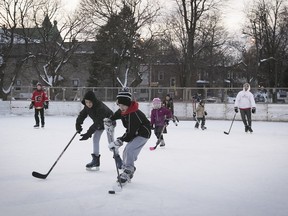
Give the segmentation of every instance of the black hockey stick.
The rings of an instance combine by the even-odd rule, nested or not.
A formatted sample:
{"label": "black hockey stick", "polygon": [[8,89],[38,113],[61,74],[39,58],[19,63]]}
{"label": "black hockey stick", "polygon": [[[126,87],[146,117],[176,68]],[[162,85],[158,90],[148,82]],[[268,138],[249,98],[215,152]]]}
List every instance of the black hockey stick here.
{"label": "black hockey stick", "polygon": [[120,177],[119,170],[116,158],[118,155],[116,152],[115,148],[113,148],[113,157],[115,161],[116,168],[117,174],[117,179],[122,190],[122,185]]}
{"label": "black hockey stick", "polygon": [[161,141],[161,136],[163,135],[164,131],[167,126],[167,123],[165,123],[164,127],[163,127],[160,135],[157,141],[155,146],[153,147],[148,148],[152,151],[156,149],[160,143]]}
{"label": "black hockey stick", "polygon": [[224,134],[229,135],[233,124],[236,116],[236,113],[235,113],[232,121],[228,132],[224,131]]}
{"label": "black hockey stick", "polygon": [[73,140],[77,134],[79,132],[76,132],[71,139],[62,152],[54,163],[50,169],[47,174],[43,174],[33,171],[32,174],[33,177],[42,179],[46,179],[47,177],[50,173],[54,167],[57,163],[58,161],[64,153]]}

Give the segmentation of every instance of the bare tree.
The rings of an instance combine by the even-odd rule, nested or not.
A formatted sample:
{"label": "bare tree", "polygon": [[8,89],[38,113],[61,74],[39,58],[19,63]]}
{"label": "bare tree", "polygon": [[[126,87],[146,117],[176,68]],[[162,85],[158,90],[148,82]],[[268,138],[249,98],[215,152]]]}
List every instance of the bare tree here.
{"label": "bare tree", "polygon": [[204,52],[210,52],[210,58],[213,53],[215,47],[219,47],[225,42],[224,38],[225,34],[218,34],[222,31],[224,33],[224,29],[220,30],[220,20],[219,14],[216,10],[220,1],[210,0],[176,0],[178,6],[177,10],[168,21],[168,31],[176,41],[176,43],[181,49],[183,58],[182,60],[184,65],[182,73],[182,85],[187,87],[196,85],[197,75],[197,64],[203,55]]}
{"label": "bare tree", "polygon": [[256,69],[255,78],[258,80],[259,84],[272,87],[277,87],[281,85],[282,80],[284,67],[287,63],[284,62],[287,55],[288,38],[287,37],[287,4],[287,0],[258,0],[250,7],[246,14],[248,21],[246,28],[244,29],[244,33],[250,36],[254,43],[254,49],[258,64]]}
{"label": "bare tree", "polygon": [[[1,45],[0,52],[2,59],[2,63],[0,68],[1,76],[0,81],[2,98],[9,93],[17,77],[21,71],[22,64],[28,61],[33,62],[34,68],[38,75],[38,79],[42,79],[48,86],[57,86],[63,77],[61,76],[62,68],[69,60],[76,49],[78,44],[76,40],[77,35],[82,31],[83,26],[80,17],[69,17],[65,18],[61,13],[58,0],[44,0],[38,1],[28,0],[4,0],[0,2],[0,21],[2,25]],[[18,59],[13,72],[6,70],[11,58]],[[55,21],[51,24],[50,20],[55,20],[61,16],[61,25]],[[15,65],[10,63],[9,68]]]}

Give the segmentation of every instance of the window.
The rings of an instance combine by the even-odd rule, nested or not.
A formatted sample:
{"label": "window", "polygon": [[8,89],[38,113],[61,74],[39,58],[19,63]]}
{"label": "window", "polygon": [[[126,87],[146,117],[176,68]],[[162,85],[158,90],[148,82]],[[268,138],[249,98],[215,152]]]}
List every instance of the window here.
{"label": "window", "polygon": [[20,85],[21,87],[21,80],[16,80],[15,85],[16,85],[15,90],[20,91],[21,89]]}
{"label": "window", "polygon": [[72,81],[73,91],[77,91],[79,86],[79,82],[80,84],[79,79],[73,79]]}
{"label": "window", "polygon": [[175,87],[176,85],[176,81],[175,77],[171,77],[170,80],[170,85],[171,87]]}
{"label": "window", "polygon": [[158,74],[158,80],[164,80],[164,72],[163,71],[159,71]]}

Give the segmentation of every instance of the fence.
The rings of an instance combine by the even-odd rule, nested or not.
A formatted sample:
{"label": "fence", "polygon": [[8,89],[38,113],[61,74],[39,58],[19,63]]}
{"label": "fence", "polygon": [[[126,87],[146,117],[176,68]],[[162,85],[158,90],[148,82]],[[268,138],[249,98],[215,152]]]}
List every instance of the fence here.
{"label": "fence", "polygon": [[[133,95],[134,99],[140,102],[150,102],[154,97],[158,97],[162,99],[169,93],[175,102],[186,102],[191,101],[191,98],[196,95],[203,99],[205,99],[206,103],[234,103],[236,95],[242,88],[179,88],[157,87],[138,87],[130,89]],[[78,101],[82,99],[85,93],[89,90],[93,91],[98,99],[102,101],[114,101],[120,88],[106,87],[46,87],[45,89],[51,101]],[[288,103],[288,88],[260,88],[258,89],[252,88],[251,91],[254,95],[256,103]],[[9,96],[9,100],[30,100],[34,88],[30,86],[16,86],[18,87],[13,87]]]}

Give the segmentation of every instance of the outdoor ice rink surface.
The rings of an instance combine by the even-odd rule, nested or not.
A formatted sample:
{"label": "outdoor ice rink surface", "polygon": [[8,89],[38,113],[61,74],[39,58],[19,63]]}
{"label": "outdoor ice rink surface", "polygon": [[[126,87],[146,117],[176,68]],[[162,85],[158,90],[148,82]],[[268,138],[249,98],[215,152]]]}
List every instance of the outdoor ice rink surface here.
{"label": "outdoor ice rink surface", "polygon": [[[46,174],[74,134],[76,117],[46,116],[46,129],[33,129],[34,120],[32,116],[0,116],[0,211],[2,216],[80,216],[115,216],[157,216],[161,215],[172,216],[288,216],[288,123],[253,121],[254,134],[245,134],[242,121],[235,121],[230,134],[226,136],[223,132],[228,131],[232,121],[217,121],[207,120],[206,125],[208,129],[204,131],[194,129],[195,121],[180,121],[177,127],[171,121],[168,128],[168,134],[164,135],[167,147],[150,151],[148,147],[155,146],[156,138],[154,134],[143,149],[135,165],[137,169],[131,183],[126,186],[122,192],[112,195],[108,193],[116,179],[115,164],[111,153],[107,147],[107,138],[104,132],[101,139],[101,167],[99,172],[90,172],[85,170],[86,163],[91,162],[92,140],[80,141],[78,134],[45,181],[31,176],[31,172],[35,171]],[[116,137],[122,135],[124,131],[121,122],[117,120]],[[84,125],[84,132],[89,128],[91,121],[87,119]]]}

